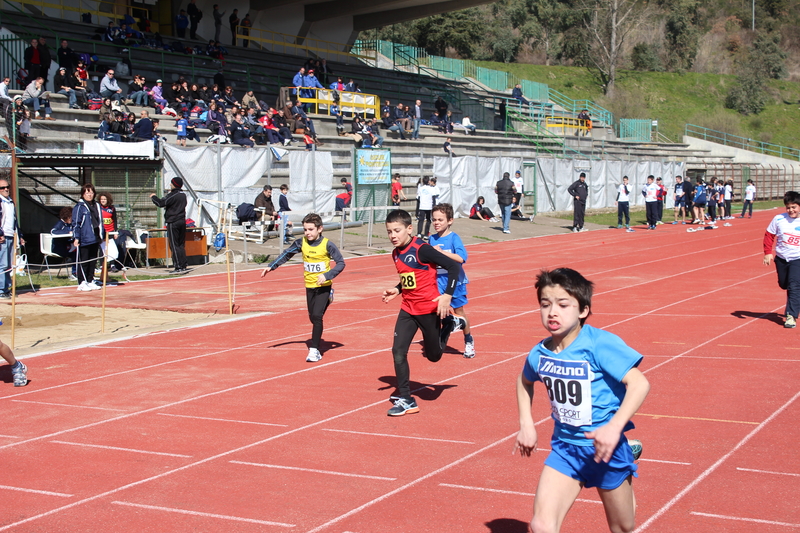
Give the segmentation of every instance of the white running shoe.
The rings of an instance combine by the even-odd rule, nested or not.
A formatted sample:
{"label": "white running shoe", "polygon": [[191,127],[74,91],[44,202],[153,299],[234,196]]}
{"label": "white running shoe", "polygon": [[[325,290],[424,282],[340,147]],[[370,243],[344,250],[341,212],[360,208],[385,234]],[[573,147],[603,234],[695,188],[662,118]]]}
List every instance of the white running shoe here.
{"label": "white running shoe", "polygon": [[93,290],[85,280],[78,285],[77,290],[79,291],[86,292],[91,291]]}
{"label": "white running shoe", "polygon": [[475,357],[475,354],[474,341],[470,342],[465,342],[465,347],[463,355],[466,358],[470,359]]}
{"label": "white running shoe", "polygon": [[97,283],[93,282],[89,283],[86,284],[89,286],[89,290],[93,290],[91,291],[98,290],[102,290],[102,285],[98,285]]}
{"label": "white running shoe", "polygon": [[317,362],[321,360],[322,359],[322,355],[319,350],[314,348],[310,348],[306,360],[306,362]]}

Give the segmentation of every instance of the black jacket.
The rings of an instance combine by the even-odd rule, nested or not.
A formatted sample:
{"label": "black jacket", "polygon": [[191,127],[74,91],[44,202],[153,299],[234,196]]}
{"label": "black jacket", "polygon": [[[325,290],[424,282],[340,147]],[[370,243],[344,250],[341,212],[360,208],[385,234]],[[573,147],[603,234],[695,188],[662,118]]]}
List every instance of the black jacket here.
{"label": "black jacket", "polygon": [[576,196],[579,197],[578,201],[585,203],[587,199],[588,195],[588,183],[583,182],[579,179],[574,182],[568,189],[567,192],[575,199]]}
{"label": "black jacket", "polygon": [[154,204],[165,209],[165,223],[170,224],[182,222],[185,223],[186,215],[186,209],[187,201],[185,193],[179,189],[173,189],[163,198],[158,198],[156,195],[151,198]]}
{"label": "black jacket", "polygon": [[504,178],[497,182],[495,189],[498,198],[498,202],[501,206],[510,205],[513,203],[515,188],[513,182],[509,179]]}

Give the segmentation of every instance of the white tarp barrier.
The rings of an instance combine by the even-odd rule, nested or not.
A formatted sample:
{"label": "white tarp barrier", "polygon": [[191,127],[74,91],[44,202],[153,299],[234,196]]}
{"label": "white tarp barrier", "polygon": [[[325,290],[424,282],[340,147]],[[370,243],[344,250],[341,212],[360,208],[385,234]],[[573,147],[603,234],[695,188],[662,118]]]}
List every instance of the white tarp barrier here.
{"label": "white tarp barrier", "polygon": [[95,139],[93,140],[85,140],[83,143],[83,153],[91,155],[108,155],[131,156],[143,156],[152,159],[155,157],[155,149],[153,141],[129,142],[118,142]]}
{"label": "white tarp barrier", "polygon": [[501,179],[504,172],[508,172],[512,178],[516,170],[520,169],[520,159],[507,157],[499,158],[492,158],[473,156],[461,157],[434,157],[433,175],[437,178],[437,184],[442,193],[439,200],[453,205],[456,216],[468,217],[471,206],[477,201],[478,196],[483,196],[485,200],[485,207],[489,208],[494,214],[500,213],[496,195],[494,191],[496,183]]}
{"label": "white tarp barrier", "polygon": [[[333,165],[331,152],[311,151],[290,151],[289,158],[290,180],[289,184],[290,191],[288,197],[289,203],[292,213],[289,218],[297,223],[307,214],[313,212],[321,213],[335,211],[335,193],[332,189],[333,177]],[[277,191],[273,191],[273,198],[277,198]],[[274,201],[277,208],[277,200]]]}
{"label": "white tarp barrier", "polygon": [[589,186],[587,208],[613,207],[616,199],[618,186],[622,183],[622,176],[629,176],[630,206],[643,205],[644,201],[641,191],[648,175],[662,177],[664,186],[668,189],[667,207],[671,207],[673,203],[674,176],[686,174],[683,162],[632,161],[616,161],[602,160],[598,161],[537,158],[536,163],[536,198],[537,212],[564,211],[573,209],[573,198],[566,192],[570,185],[579,178],[580,172],[585,172]]}

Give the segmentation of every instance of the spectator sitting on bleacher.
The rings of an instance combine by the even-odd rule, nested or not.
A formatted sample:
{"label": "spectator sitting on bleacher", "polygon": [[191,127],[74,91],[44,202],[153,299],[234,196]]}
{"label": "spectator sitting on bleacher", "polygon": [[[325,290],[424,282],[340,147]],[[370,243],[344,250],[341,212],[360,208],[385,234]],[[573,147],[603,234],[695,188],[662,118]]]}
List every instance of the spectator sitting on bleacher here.
{"label": "spectator sitting on bleacher", "polygon": [[388,100],[385,100],[384,104],[381,108],[381,117],[382,117],[387,113],[393,114],[393,111],[390,100],[386,99]]}
{"label": "spectator sitting on bleacher", "polygon": [[452,111],[447,110],[446,114],[442,120],[440,120],[438,130],[441,133],[452,133],[454,128],[452,120]]}
{"label": "spectator sitting on bleacher", "polygon": [[405,131],[410,133],[412,131],[411,124],[411,119],[408,114],[408,108],[401,103],[398,103],[394,111],[394,115],[397,122]]}
{"label": "spectator sitting on bleacher", "polygon": [[125,126],[125,133],[126,137],[131,141],[135,127],[136,121],[136,117],[134,113],[129,113],[126,118],[124,122]]}
{"label": "spectator sitting on bleacher", "polygon": [[148,111],[142,110],[140,113],[140,120],[134,125],[133,138],[135,140],[152,140],[154,135],[154,128],[153,121],[150,120]]}
{"label": "spectator sitting on bleacher", "polygon": [[381,148],[384,141],[384,138],[380,135],[378,126],[377,121],[373,118],[367,122],[366,130],[371,134],[372,148]]}
{"label": "spectator sitting on bleacher", "polygon": [[299,100],[296,100],[294,105],[291,110],[296,123],[296,127],[302,127],[309,130],[316,143],[319,145],[323,145],[323,143],[318,141],[313,122],[306,114]]}
{"label": "spectator sitting on bleacher", "polygon": [[85,90],[88,89],[88,82],[89,80],[88,71],[85,64],[83,60],[79,60],[76,67],[75,74],[76,79],[79,81],[80,87],[84,88]]}
{"label": "spectator sitting on bleacher", "polygon": [[125,116],[122,112],[118,111],[114,111],[111,116],[113,120],[110,124],[110,132],[120,135],[120,140],[124,142],[129,140],[127,136],[127,130],[125,122]]}
{"label": "spectator sitting on bleacher", "polygon": [[386,130],[398,132],[401,140],[406,140],[404,133],[403,127],[397,122],[400,122],[391,117],[389,111],[385,111],[382,118],[383,126]]}
{"label": "spectator sitting on bleacher", "polygon": [[517,84],[512,91],[512,98],[516,99],[521,105],[529,105],[528,100],[524,98],[521,86],[521,84]]}
{"label": "spectator sitting on bleacher", "polygon": [[218,41],[210,40],[206,48],[206,55],[207,55],[215,59],[222,60],[223,58],[223,49]]}
{"label": "spectator sitting on bleacher", "polygon": [[187,111],[193,107],[192,93],[189,87],[188,81],[184,79],[179,83],[178,93],[181,99],[182,104],[183,103],[187,105]]}
{"label": "spectator sitting on bleacher", "polygon": [[251,148],[254,147],[254,140],[249,129],[244,126],[241,114],[238,113],[233,116],[234,120],[231,124],[231,140],[233,144]]}
{"label": "spectator sitting on bleacher", "polygon": [[98,111],[99,116],[102,118],[106,116],[106,115],[110,115],[113,111],[112,102],[110,98],[104,98],[101,106]]}
{"label": "spectator sitting on bleacher", "polygon": [[[258,120],[261,126],[262,133],[267,137],[269,144],[280,144],[287,146],[292,142],[292,136],[286,127],[282,129],[276,125],[274,120],[277,113],[275,110],[268,110],[267,113]],[[251,108],[250,112],[255,113]]]}
{"label": "spectator sitting on bleacher", "polygon": [[225,112],[225,117],[228,124],[232,125],[234,121],[235,116],[240,113],[240,108],[236,105],[231,105]]}
{"label": "spectator sitting on bleacher", "polygon": [[[35,115],[39,111],[39,119],[56,120],[51,115],[51,111],[49,99],[49,93],[45,91],[43,86],[44,80],[42,77],[38,77],[27,86],[22,96],[24,105],[33,107],[34,112],[34,118],[38,118]],[[41,117],[40,108],[45,107],[45,116]]]}
{"label": "spectator sitting on bleacher", "polygon": [[[193,83],[190,87],[191,94],[191,98],[195,106],[199,105],[204,108],[207,108],[207,104],[205,92],[199,84]],[[205,88],[205,85],[201,86]]]}
{"label": "spectator sitting on bleacher", "polygon": [[284,137],[284,139],[289,141],[287,144],[284,140],[285,145],[292,143],[294,141],[292,131],[285,116],[285,112],[283,108],[278,110],[270,109],[273,125],[278,128],[279,133]]}
{"label": "spectator sitting on bleacher", "polygon": [[206,123],[206,127],[215,135],[226,135],[227,123],[225,114],[220,111],[216,102],[212,102],[209,106]]}
{"label": "spectator sitting on bleacher", "polygon": [[162,95],[163,99],[167,101],[166,107],[174,109],[178,109],[179,100],[178,102],[179,95],[178,90],[179,86],[177,82],[172,82],[172,83],[162,87]]}
{"label": "spectator sitting on bleacher", "polygon": [[475,135],[477,128],[474,124],[472,124],[468,115],[465,115],[462,119],[460,124],[456,124],[465,130],[465,134],[471,134]]}
{"label": "spectator sitting on bleacher", "polygon": [[239,107],[240,105],[239,101],[235,97],[233,93],[233,88],[230,86],[226,86],[221,96],[222,103],[225,108],[228,108],[232,106],[236,106]]}
{"label": "spectator sitting on bleacher", "polygon": [[248,109],[255,109],[260,111],[262,110],[257,98],[254,95],[253,90],[248,90],[244,96],[241,102],[243,108]]}
{"label": "spectator sitting on bleacher", "polygon": [[113,69],[109,69],[101,82],[99,94],[104,98],[110,98],[118,102],[122,99],[122,92],[114,76],[115,73]]}
{"label": "spectator sitting on bleacher", "polygon": [[348,82],[344,87],[344,91],[349,92],[360,92],[358,89],[358,84],[354,83],[354,81],[351,77]]}
{"label": "spectator sitting on bleacher", "polygon": [[65,67],[61,67],[54,77],[54,89],[56,89],[57,94],[61,94],[68,97],[69,105],[70,109],[75,109],[79,108],[77,101],[77,94],[74,88],[74,77],[67,75]]}
{"label": "spectator sitting on bleacher", "polygon": [[291,100],[287,100],[286,103],[282,109],[283,113],[283,117],[286,122],[287,127],[289,128],[292,133],[295,133],[297,126],[292,110],[293,106],[293,102]]}
{"label": "spectator sitting on bleacher", "polygon": [[446,154],[454,156],[456,155],[454,151],[452,149],[451,142],[451,138],[449,137],[448,136],[443,144],[443,149]]}
{"label": "spectator sitting on bleacher", "polygon": [[145,84],[145,78],[139,75],[135,75],[133,80],[129,86],[128,100],[129,98],[135,106],[148,107],[148,90]]}
{"label": "spectator sitting on bleacher", "polygon": [[303,137],[303,141],[305,145],[305,149],[308,151],[313,151],[314,147],[315,141],[311,134],[309,129],[305,128]]}
{"label": "spectator sitting on bleacher", "polygon": [[111,123],[114,121],[108,113],[102,116],[100,126],[97,134],[97,138],[101,140],[121,142],[121,137],[119,134],[111,132]]}
{"label": "spectator sitting on bleacher", "polygon": [[109,21],[105,32],[103,36],[103,41],[114,43],[118,37],[120,29],[116,26],[115,26],[113,21]]}
{"label": "spectator sitting on bleacher", "polygon": [[153,100],[157,113],[160,113],[168,104],[167,100],[163,97],[163,90],[164,90],[161,79],[158,79],[155,86],[150,90],[149,95]]}

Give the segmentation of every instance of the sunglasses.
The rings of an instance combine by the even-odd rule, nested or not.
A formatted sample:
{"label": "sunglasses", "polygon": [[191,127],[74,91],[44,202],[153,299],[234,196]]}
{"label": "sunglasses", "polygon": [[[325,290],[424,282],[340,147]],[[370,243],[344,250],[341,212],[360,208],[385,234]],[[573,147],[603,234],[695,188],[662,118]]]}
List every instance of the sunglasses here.
{"label": "sunglasses", "polygon": [[0,187],[0,190],[8,190],[11,188],[8,186],[2,186],[4,187]]}

